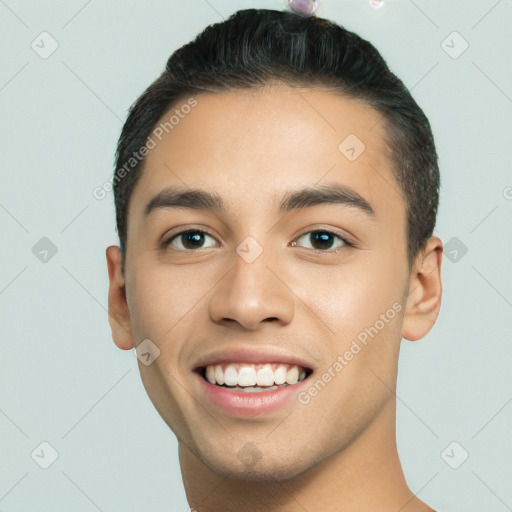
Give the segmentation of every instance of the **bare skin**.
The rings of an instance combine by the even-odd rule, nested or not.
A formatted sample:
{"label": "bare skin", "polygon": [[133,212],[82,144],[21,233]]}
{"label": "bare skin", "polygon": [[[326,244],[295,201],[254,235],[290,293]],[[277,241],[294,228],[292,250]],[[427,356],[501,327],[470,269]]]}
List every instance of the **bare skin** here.
{"label": "bare skin", "polygon": [[[439,314],[442,292],[441,281],[442,241],[432,236],[410,267],[407,257],[406,208],[392,173],[380,115],[370,107],[329,92],[280,86],[263,90],[197,95],[198,105],[147,155],[145,169],[130,200],[125,274],[121,270],[121,252],[116,245],[106,249],[109,274],[109,319],[116,346],[127,351],[149,337],[161,353],[149,367],[139,363],[143,383],[155,407],[178,438],[183,481],[190,507],[200,512],[258,511],[423,512],[434,510],[409,490],[397,453],[395,424],[397,368],[401,339],[418,340],[428,334]],[[311,385],[329,373],[328,383],[319,390],[292,399],[277,410],[248,418],[231,414],[206,400],[194,369],[200,356],[239,346],[282,351],[307,360],[314,372],[307,379]],[[332,184],[351,188],[370,205],[375,215],[349,204],[322,204],[281,213],[277,208],[286,192]],[[148,216],[143,213],[150,199],[167,187],[195,188],[218,194],[225,203],[226,211],[156,208]],[[366,149],[352,162],[337,147],[350,134],[356,134]],[[249,264],[235,250],[250,235],[264,251]],[[183,245],[184,238],[176,235],[191,228],[207,233],[200,249]],[[357,354],[344,356],[360,334],[372,325],[379,328]],[[331,250],[312,245],[311,231],[333,232]],[[257,455],[249,464],[239,454],[249,448]],[[335,364],[340,355],[345,362],[341,371]]]}

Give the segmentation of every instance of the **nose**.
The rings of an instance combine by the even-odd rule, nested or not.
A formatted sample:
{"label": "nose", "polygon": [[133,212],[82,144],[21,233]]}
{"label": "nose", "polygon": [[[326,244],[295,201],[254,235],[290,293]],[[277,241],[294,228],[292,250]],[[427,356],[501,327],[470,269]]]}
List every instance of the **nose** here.
{"label": "nose", "polygon": [[270,321],[283,325],[289,324],[293,318],[296,298],[286,282],[286,276],[283,269],[274,260],[270,261],[265,250],[255,261],[248,262],[237,253],[233,254],[233,266],[217,286],[214,293],[210,296],[209,311],[210,317],[213,322],[226,325],[235,323],[247,330],[256,330],[262,324]]}

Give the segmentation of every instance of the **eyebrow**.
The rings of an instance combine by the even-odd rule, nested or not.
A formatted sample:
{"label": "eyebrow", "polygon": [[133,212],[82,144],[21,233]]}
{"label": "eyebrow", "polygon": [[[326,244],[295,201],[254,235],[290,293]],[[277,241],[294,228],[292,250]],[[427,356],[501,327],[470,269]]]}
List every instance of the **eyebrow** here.
{"label": "eyebrow", "polygon": [[[358,210],[374,219],[375,213],[369,202],[353,189],[349,187],[336,184],[305,188],[300,190],[286,192],[280,204],[279,211],[283,213],[324,204],[341,204]],[[187,189],[170,187],[163,190],[153,197],[145,207],[144,213],[146,217],[152,212],[158,209],[179,208],[199,210],[209,210],[221,213],[225,213],[227,209],[222,199],[217,193],[209,192],[199,189]]]}

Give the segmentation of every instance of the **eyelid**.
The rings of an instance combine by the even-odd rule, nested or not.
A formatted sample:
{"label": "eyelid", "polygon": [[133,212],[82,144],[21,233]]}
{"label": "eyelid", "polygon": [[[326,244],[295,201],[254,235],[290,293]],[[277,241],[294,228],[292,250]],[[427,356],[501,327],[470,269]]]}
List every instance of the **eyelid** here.
{"label": "eyelid", "polygon": [[189,225],[187,224],[185,225],[176,226],[171,229],[167,231],[161,236],[161,240],[167,240],[167,242],[179,235],[192,231],[193,232],[202,232],[208,235],[217,240],[217,236],[212,233],[209,229],[201,225]]}

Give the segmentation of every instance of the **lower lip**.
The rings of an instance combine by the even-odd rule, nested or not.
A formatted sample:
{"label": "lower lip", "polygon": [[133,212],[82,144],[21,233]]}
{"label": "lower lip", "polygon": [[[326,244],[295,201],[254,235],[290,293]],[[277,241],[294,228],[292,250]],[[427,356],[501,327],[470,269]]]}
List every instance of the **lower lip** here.
{"label": "lower lip", "polygon": [[294,398],[297,394],[305,385],[307,378],[297,384],[280,387],[271,391],[251,392],[237,391],[231,390],[221,386],[214,385],[210,383],[200,375],[196,373],[201,385],[201,391],[207,400],[232,415],[245,416],[254,416],[272,412],[284,406]]}

